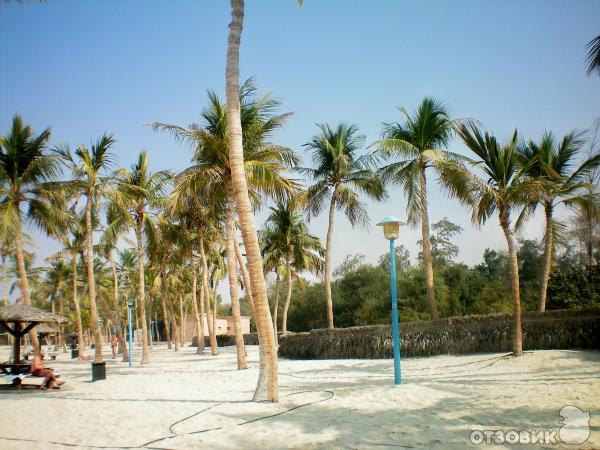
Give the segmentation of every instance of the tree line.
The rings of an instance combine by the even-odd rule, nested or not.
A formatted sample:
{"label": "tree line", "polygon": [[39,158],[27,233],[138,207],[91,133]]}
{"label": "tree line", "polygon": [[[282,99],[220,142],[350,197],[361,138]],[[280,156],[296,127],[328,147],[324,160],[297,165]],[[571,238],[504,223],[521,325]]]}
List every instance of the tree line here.
{"label": "tree line", "polygon": [[[400,107],[401,121],[382,125],[381,138],[365,148],[365,138],[355,124],[319,124],[317,133],[304,144],[314,163],[306,168],[295,150],[273,143],[273,133],[283,127],[291,114],[278,112],[282,104],[270,95],[259,95],[251,79],[237,88],[243,145],[243,170],[250,209],[241,213],[231,148],[231,134],[226,105],[211,91],[199,122],[186,126],[155,122],[152,129],[171,134],[176,142],[188,145],[192,152],[191,165],[179,173],[150,170],[148,155],[143,151],[129,168],[119,168],[111,151],[116,139],[106,134],[90,145],[49,147],[50,128],[38,134],[17,115],[9,132],[0,139],[0,157],[3,283],[7,284],[7,258],[13,258],[22,302],[56,306],[58,314],[71,313],[82,349],[85,320],[93,337],[96,362],[102,361],[100,318],[111,323],[125,352],[125,299],[134,298],[136,321],[142,331],[142,363],[149,363],[150,319],[158,314],[165,325],[169,346],[179,349],[187,305],[191,307],[198,336],[203,336],[205,315],[212,355],[218,354],[214,318],[219,308],[218,285],[227,278],[234,322],[239,369],[248,367],[240,322],[240,288],[264,345],[264,328],[271,329],[268,340],[277,341],[277,330],[297,329],[299,307],[310,305],[316,315],[323,312],[327,328],[360,323],[379,322],[383,296],[355,295],[373,284],[364,278],[353,293],[342,294],[350,277],[381,268],[362,265],[332,273],[335,213],[340,210],[353,227],[367,227],[369,222],[365,199],[386,200],[390,186],[401,186],[407,203],[408,222],[421,230],[419,266],[401,265],[400,293],[415,293],[401,304],[401,319],[436,319],[443,315],[486,312],[486,305],[497,304],[514,315],[513,353],[522,352],[520,318],[524,271],[532,268],[520,264],[515,234],[538,207],[546,214],[543,250],[536,265],[536,308],[544,312],[558,246],[563,241],[566,228],[555,216],[556,208],[564,204],[579,215],[589,268],[593,265],[599,215],[597,134],[590,133],[593,151],[585,152],[585,134],[573,131],[559,140],[548,131],[537,141],[521,139],[516,131],[504,144],[472,120],[451,119],[444,104],[426,97],[413,113]],[[487,280],[488,296],[457,299],[451,285],[477,271],[451,262],[457,251],[451,241],[460,228],[444,219],[430,227],[427,187],[432,178],[451,197],[471,211],[473,224],[479,225],[496,216],[507,240],[507,251],[498,267],[505,268],[511,289],[490,288],[501,282],[499,273]],[[48,259],[48,266],[41,275],[28,258],[26,226],[40,229],[61,243],[63,249]],[[251,253],[243,230],[248,216],[272,204],[264,229],[255,232],[259,248],[258,258]],[[322,277],[321,298],[305,303],[303,274],[310,272]],[[309,233],[308,220],[326,211],[329,217],[325,244]],[[471,150],[467,156],[447,149],[455,135]],[[267,299],[265,277],[273,274],[272,304],[261,305],[261,294]],[[259,268],[264,294],[253,275]],[[204,339],[198,339],[198,352],[204,352]],[[285,286],[285,300],[280,302],[280,286]],[[130,243],[131,248],[119,250],[120,242]],[[290,307],[297,296],[298,310]],[[399,261],[406,260],[400,248]],[[505,301],[510,292],[510,309]],[[373,278],[382,280],[383,272]]]}

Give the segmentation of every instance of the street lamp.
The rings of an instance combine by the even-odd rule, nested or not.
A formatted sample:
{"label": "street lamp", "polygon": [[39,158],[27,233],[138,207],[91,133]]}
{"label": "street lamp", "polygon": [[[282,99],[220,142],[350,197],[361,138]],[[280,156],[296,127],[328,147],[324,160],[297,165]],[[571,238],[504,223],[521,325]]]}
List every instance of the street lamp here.
{"label": "street lamp", "polygon": [[391,284],[392,316],[393,339],[394,353],[394,378],[396,386],[401,384],[400,355],[399,327],[398,322],[398,313],[396,287],[396,271],[395,260],[394,241],[398,238],[400,226],[405,224],[394,216],[384,218],[381,222],[376,224],[383,227],[384,235],[390,242],[390,262]]}
{"label": "street lamp", "polygon": [[133,308],[134,304],[132,300],[128,300],[128,311],[129,331],[128,342],[129,350],[128,355],[129,363],[129,367],[131,367],[132,363],[132,339],[133,329],[132,325],[133,319]]}

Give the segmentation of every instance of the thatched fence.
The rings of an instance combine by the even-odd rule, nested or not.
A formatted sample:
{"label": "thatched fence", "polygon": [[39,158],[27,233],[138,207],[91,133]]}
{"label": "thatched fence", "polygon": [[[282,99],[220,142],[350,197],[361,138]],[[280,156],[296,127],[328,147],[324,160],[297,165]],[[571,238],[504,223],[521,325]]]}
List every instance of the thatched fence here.
{"label": "thatched fence", "polygon": [[[401,355],[406,356],[426,356],[444,354],[453,354],[487,352],[507,352],[511,350],[512,316],[505,314],[491,314],[448,318],[435,321],[407,323],[400,323],[401,345]],[[280,337],[279,356],[295,359],[378,358],[393,357],[393,348],[390,325],[378,325],[336,329],[332,331],[326,330],[314,330],[310,332],[288,334],[286,337]],[[600,308],[580,310],[558,310],[541,313],[524,313],[522,319],[524,350],[543,349],[558,349],[577,348],[600,349]]]}

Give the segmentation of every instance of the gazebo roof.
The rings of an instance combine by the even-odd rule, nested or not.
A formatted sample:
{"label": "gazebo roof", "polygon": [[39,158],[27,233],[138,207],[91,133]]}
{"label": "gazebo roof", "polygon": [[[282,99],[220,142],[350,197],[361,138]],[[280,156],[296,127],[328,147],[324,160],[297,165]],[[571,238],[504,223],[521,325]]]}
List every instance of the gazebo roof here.
{"label": "gazebo roof", "polygon": [[35,332],[38,333],[44,333],[48,334],[55,333],[60,333],[60,329],[54,324],[48,323],[43,323],[35,327]]}
{"label": "gazebo roof", "polygon": [[22,303],[17,303],[0,308],[0,321],[9,322],[25,322],[48,323],[66,322],[68,320],[63,317],[45,311]]}

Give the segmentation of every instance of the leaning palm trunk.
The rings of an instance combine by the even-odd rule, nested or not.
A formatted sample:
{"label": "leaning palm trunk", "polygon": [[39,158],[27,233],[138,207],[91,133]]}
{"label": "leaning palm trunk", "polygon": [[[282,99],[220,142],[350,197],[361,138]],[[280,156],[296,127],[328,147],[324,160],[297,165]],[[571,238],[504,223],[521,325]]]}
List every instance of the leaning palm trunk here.
{"label": "leaning palm trunk", "polygon": [[141,364],[145,364],[149,363],[148,331],[146,321],[145,296],[144,257],[144,253],[142,237],[142,220],[140,217],[136,226],[137,261],[138,267],[138,304],[140,315],[140,320],[142,328],[142,355]]}
{"label": "leaning palm trunk", "polygon": [[287,316],[291,299],[292,289],[292,279],[291,272],[290,263],[288,260],[287,265],[287,296],[282,315],[282,333],[285,337],[287,334]]}
{"label": "leaning palm trunk", "polygon": [[102,350],[102,339],[100,331],[96,301],[96,290],[94,272],[93,241],[93,233],[91,216],[92,204],[91,194],[88,194],[85,215],[86,237],[87,257],[86,255],[87,269],[88,295],[90,314],[90,324],[93,335],[95,350],[94,362],[98,363],[103,361]]}
{"label": "leaning palm trunk", "polygon": [[167,300],[171,317],[171,321],[173,325],[173,333],[172,333],[174,345],[174,351],[179,351],[180,347],[179,334],[179,327],[177,323],[175,311],[173,304],[173,301]]}
{"label": "leaning palm trunk", "polygon": [[553,256],[553,211],[551,203],[547,202],[545,206],[546,225],[543,260],[542,270],[540,274],[539,290],[538,295],[538,312],[544,312],[546,307],[547,289],[550,275],[552,270]]}
{"label": "leaning palm trunk", "polygon": [[108,254],[113,277],[113,302],[115,327],[116,329],[118,342],[122,352],[122,362],[128,362],[128,353],[126,341],[121,322],[119,298],[118,279],[117,272],[111,249]]}
{"label": "leaning palm trunk", "polygon": [[[15,239],[15,255],[17,264],[18,278],[20,289],[22,294],[23,302],[27,305],[31,305],[29,284],[26,273],[22,243],[20,220],[17,220],[14,239]],[[37,334],[33,329],[29,333],[31,343],[32,343],[35,352],[39,352],[40,348]]]}
{"label": "leaning palm trunk", "polygon": [[235,202],[231,188],[228,185],[227,190],[227,250],[227,266],[232,313],[234,325],[238,370],[247,368],[246,355],[240,317],[240,308],[238,294],[238,278],[235,251],[235,243],[234,236],[236,231],[235,226],[234,214]]}
{"label": "leaning palm trunk", "polygon": [[276,344],[278,344],[278,309],[280,294],[280,277],[279,270],[276,271],[275,292],[275,299],[273,309],[273,323],[274,335]]}
{"label": "leaning palm trunk", "polygon": [[199,311],[198,307],[197,288],[197,279],[196,266],[193,254],[191,254],[190,257],[191,261],[192,277],[192,301],[194,314],[196,325],[196,341],[197,353],[203,353],[204,349],[203,341],[204,339],[203,325]]}
{"label": "leaning palm trunk", "polygon": [[435,297],[433,265],[431,250],[430,231],[428,212],[427,193],[426,183],[425,166],[421,164],[420,173],[421,219],[422,243],[422,249],[423,261],[425,273],[426,291],[428,307],[432,321],[439,319]]}
{"label": "leaning palm trunk", "polygon": [[252,295],[250,277],[240,249],[237,240],[234,235],[234,246],[238,265],[242,274],[244,288],[250,307],[252,320],[253,319],[255,322],[254,301]]}
{"label": "leaning palm trunk", "polygon": [[209,335],[209,339],[211,350],[213,356],[218,354],[216,338],[215,334],[215,330],[211,319],[211,311],[209,291],[208,284],[208,267],[207,260],[205,252],[203,238],[200,241],[200,247],[202,262],[202,283],[204,292],[204,296],[206,312],[206,317]]}
{"label": "leaning palm trunk", "polygon": [[83,330],[81,316],[80,304],[78,295],[77,282],[77,256],[74,254],[71,261],[72,271],[72,294],[74,307],[77,320],[77,331],[78,337],[79,355],[79,359],[83,359],[85,348]]}
{"label": "leaning palm trunk", "polygon": [[334,329],[332,296],[331,287],[331,273],[332,269],[331,264],[331,259],[332,243],[334,224],[334,215],[336,204],[337,187],[336,189],[335,187],[332,196],[329,210],[328,223],[328,227],[326,240],[325,259],[325,265],[324,282],[326,297],[327,325],[328,329]]}
{"label": "leaning palm trunk", "polygon": [[263,268],[262,259],[252,212],[244,168],[244,149],[242,139],[242,128],[240,112],[239,83],[240,40],[242,32],[242,24],[244,20],[244,0],[231,0],[231,21],[227,46],[226,90],[227,94],[227,135],[229,143],[229,161],[233,185],[244,246],[248,255],[248,269],[252,283],[252,291],[255,301],[256,323],[260,347],[259,372],[258,381],[254,395],[254,401],[279,401],[279,395],[277,364],[277,352],[267,297]]}
{"label": "leaning palm trunk", "polygon": [[511,279],[513,303],[513,324],[512,347],[513,355],[517,356],[522,353],[522,340],[521,317],[520,294],[518,261],[516,248],[514,242],[513,232],[510,227],[510,222],[507,210],[501,208],[499,216],[501,225],[507,241],[509,253],[509,264]]}

